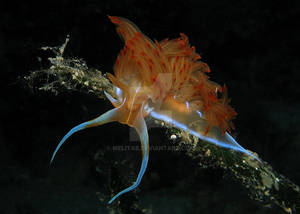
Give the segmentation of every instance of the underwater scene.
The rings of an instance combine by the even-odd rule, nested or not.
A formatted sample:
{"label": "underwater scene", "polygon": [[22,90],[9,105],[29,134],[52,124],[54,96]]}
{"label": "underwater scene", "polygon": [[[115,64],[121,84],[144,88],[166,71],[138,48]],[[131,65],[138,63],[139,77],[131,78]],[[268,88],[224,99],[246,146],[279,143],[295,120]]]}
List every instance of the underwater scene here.
{"label": "underwater scene", "polygon": [[296,1],[283,2],[267,1],[158,1],[154,0],[99,1],[63,1],[46,1],[8,2],[1,7],[0,56],[1,63],[0,118],[0,206],[0,214],[112,214],[155,214],[240,213],[271,214],[296,213],[300,211],[300,164],[298,160],[300,153],[300,125],[299,50],[299,35],[295,21],[300,12],[300,4]]}

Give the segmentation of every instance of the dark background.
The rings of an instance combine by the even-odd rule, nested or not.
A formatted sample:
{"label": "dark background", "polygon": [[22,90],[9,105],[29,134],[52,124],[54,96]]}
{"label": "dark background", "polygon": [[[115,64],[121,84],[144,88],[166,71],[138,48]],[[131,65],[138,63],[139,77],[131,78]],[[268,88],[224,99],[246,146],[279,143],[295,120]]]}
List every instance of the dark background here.
{"label": "dark background", "polygon": [[[70,42],[66,50],[66,56],[84,59],[89,67],[94,67],[104,72],[111,72],[115,58],[123,45],[106,15],[122,16],[132,21],[147,35],[151,38],[159,40],[178,37],[180,32],[185,33],[212,71],[210,78],[218,83],[227,85],[233,106],[238,113],[238,117],[234,122],[236,127],[235,135],[242,146],[258,153],[262,159],[269,162],[279,172],[291,179],[295,184],[300,184],[300,165],[298,159],[300,152],[300,104],[299,71],[300,67],[299,54],[299,4],[295,1],[247,1],[194,1],[190,0],[168,1],[147,0],[143,1],[103,1],[99,0],[81,1],[12,1],[1,2],[0,11],[0,171],[0,214],[11,214],[69,213],[76,214],[107,213],[106,203],[113,193],[107,190],[119,191],[134,181],[140,162],[140,151],[118,152],[108,149],[114,145],[139,145],[139,142],[129,142],[129,128],[116,123],[85,131],[73,136],[58,154],[53,165],[49,166],[51,154],[62,136],[73,126],[97,116],[110,109],[111,105],[106,101],[78,92],[66,92],[57,96],[51,93],[30,90],[20,79],[32,71],[50,66],[46,58],[54,55],[49,52],[40,51],[40,47],[61,45],[69,33]],[[245,189],[230,179],[222,178],[227,173],[217,169],[197,170],[197,164],[179,152],[153,151],[150,155],[149,166],[137,193],[141,206],[158,213],[284,213],[280,208],[265,208],[260,204],[249,199]],[[164,129],[150,129],[150,145],[171,145]],[[97,163],[94,158],[96,153],[102,157],[112,169],[107,168],[101,173],[97,173]],[[100,191],[105,200],[98,200],[96,193]],[[112,176],[110,171],[117,171],[119,176]],[[118,184],[122,176],[127,183]]]}

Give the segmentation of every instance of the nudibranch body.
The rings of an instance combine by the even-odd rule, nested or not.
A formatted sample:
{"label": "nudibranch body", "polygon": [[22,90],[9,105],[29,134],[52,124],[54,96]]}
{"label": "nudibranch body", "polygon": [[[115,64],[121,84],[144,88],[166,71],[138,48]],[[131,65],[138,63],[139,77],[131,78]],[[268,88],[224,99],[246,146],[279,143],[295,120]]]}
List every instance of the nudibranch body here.
{"label": "nudibranch body", "polygon": [[164,121],[190,133],[191,134],[205,141],[227,148],[242,152],[258,160],[256,157],[242,147],[232,138],[228,132],[233,128],[232,120],[237,114],[229,104],[227,97],[227,89],[209,80],[206,74],[210,72],[209,66],[200,60],[200,55],[196,53],[195,48],[190,46],[188,41],[188,37],[183,34],[177,39],[170,40],[166,39],[160,42],[151,40],[146,36],[132,23],[126,19],[118,17],[109,16],[110,20],[117,26],[117,32],[124,41],[125,46],[118,55],[114,67],[114,75],[108,73],[108,76],[115,88],[115,97],[105,93],[115,108],[107,112],[93,120],[85,122],[73,128],[65,135],[56,148],[51,159],[52,162],[57,152],[66,139],[72,135],[73,133],[86,128],[97,126],[110,122],[115,121],[125,124],[136,129],[141,141],[143,158],[142,163],[137,179],[134,184],[115,195],[109,202],[113,202],[116,198],[123,194],[132,190],[138,186],[146,170],[149,156],[149,148],[147,127],[144,118],[150,116],[156,119]]}

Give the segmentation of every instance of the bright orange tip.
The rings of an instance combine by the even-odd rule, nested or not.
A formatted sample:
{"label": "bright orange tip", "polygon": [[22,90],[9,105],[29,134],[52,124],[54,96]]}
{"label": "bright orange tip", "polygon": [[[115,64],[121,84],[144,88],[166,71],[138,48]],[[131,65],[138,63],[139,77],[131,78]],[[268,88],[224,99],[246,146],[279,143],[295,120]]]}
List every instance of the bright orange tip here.
{"label": "bright orange tip", "polygon": [[113,16],[109,16],[108,14],[108,16],[112,23],[117,24],[119,24],[121,21],[119,17]]}

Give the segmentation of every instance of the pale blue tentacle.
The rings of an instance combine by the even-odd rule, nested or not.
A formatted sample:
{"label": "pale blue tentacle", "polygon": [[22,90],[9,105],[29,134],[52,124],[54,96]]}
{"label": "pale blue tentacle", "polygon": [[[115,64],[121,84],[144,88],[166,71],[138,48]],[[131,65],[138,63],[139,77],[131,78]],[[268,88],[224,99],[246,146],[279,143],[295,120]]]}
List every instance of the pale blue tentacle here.
{"label": "pale blue tentacle", "polygon": [[114,98],[109,94],[105,91],[104,92],[105,96],[108,98],[111,103],[113,103],[113,104],[118,102],[119,101]]}
{"label": "pale blue tentacle", "polygon": [[74,133],[87,128],[101,125],[109,122],[116,121],[118,113],[118,109],[120,108],[116,108],[109,111],[94,119],[80,124],[71,129],[62,139],[59,143],[54,152],[51,159],[50,164],[52,163],[57,152],[66,140]]}
{"label": "pale blue tentacle", "polygon": [[122,99],[118,100],[114,98],[109,94],[105,91],[104,92],[104,93],[110,102],[115,106],[119,106],[121,104],[121,100]]}
{"label": "pale blue tentacle", "polygon": [[131,186],[123,190],[114,196],[113,197],[108,203],[110,204],[117,198],[125,193],[126,193],[133,190],[134,189],[139,185],[144,174],[146,170],[149,157],[149,140],[147,128],[144,118],[140,114],[137,119],[135,126],[136,131],[138,132],[140,139],[142,148],[142,152],[143,158],[140,170],[137,178],[134,184]]}

